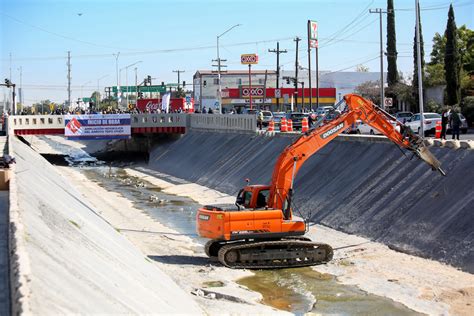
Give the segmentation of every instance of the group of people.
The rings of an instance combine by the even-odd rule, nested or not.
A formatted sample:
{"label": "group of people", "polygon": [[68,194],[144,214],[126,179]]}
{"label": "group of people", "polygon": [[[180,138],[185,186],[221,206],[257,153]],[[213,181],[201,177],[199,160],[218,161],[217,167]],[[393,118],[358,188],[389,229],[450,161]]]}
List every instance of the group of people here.
{"label": "group of people", "polygon": [[441,122],[442,126],[441,135],[441,139],[445,139],[446,141],[446,134],[448,126],[448,122],[451,127],[452,133],[452,139],[456,139],[459,140],[460,135],[461,119],[457,107],[446,106],[442,113],[442,118]]}

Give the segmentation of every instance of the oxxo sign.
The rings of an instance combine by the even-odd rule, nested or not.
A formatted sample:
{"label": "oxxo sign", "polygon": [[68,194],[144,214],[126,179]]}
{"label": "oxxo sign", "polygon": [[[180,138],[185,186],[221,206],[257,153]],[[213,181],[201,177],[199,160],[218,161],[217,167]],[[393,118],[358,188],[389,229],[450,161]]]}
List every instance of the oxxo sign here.
{"label": "oxxo sign", "polygon": [[241,57],[241,64],[245,64],[249,65],[254,64],[258,64],[258,55],[256,54],[242,54]]}
{"label": "oxxo sign", "polygon": [[252,86],[251,88],[248,86],[242,86],[241,89],[241,97],[244,98],[249,98],[251,94],[252,98],[263,98],[264,92],[264,87],[262,86]]}

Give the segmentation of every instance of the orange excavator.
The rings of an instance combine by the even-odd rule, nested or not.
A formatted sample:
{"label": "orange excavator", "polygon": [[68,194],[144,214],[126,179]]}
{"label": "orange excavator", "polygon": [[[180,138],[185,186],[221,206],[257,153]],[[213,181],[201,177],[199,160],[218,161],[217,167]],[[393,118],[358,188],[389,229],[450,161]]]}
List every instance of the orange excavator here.
{"label": "orange excavator", "polygon": [[[300,168],[310,157],[358,120],[361,120],[380,131],[395,144],[411,152],[436,170],[445,175],[438,161],[426,147],[422,138],[412,132],[410,128],[399,122],[387,112],[360,96],[348,93],[337,107],[342,110],[334,119],[323,125],[317,125],[296,140],[281,153],[275,165],[270,185],[246,185],[238,194],[235,205],[206,205],[199,209],[196,217],[198,234],[202,237],[212,239],[205,244],[205,253],[212,258],[216,258],[224,265],[231,268],[265,269],[309,266],[328,262],[332,259],[333,251],[330,245],[314,242],[303,236],[308,231],[308,221],[293,216],[292,200],[294,180]],[[395,122],[399,129],[391,123]]]}

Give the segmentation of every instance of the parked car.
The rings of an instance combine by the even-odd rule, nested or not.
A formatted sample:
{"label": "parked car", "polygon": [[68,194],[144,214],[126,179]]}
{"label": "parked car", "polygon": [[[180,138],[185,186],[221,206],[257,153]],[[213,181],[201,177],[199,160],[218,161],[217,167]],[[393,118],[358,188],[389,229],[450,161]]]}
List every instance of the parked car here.
{"label": "parked car", "polygon": [[382,133],[378,131],[378,130],[367,124],[361,121],[357,127],[357,134],[362,134],[377,135],[381,135]]}
{"label": "parked car", "polygon": [[268,126],[270,121],[273,120],[273,115],[271,111],[262,110],[263,118],[263,126]]}
{"label": "parked car", "polygon": [[[461,121],[460,131],[464,134],[466,134],[468,129],[468,124],[466,118],[460,113],[458,113],[460,117]],[[448,124],[447,132],[450,133],[452,128],[450,124]]]}
{"label": "parked car", "polygon": [[257,109],[253,109],[245,108],[244,110],[243,108],[242,114],[253,115],[257,116],[258,112],[258,110]]}
{"label": "parked car", "polygon": [[273,112],[272,115],[273,113],[273,118],[275,125],[275,126],[279,126],[281,122],[281,120],[284,116],[286,119],[286,113],[284,112]]}
{"label": "parked car", "polygon": [[316,109],[316,114],[319,118],[320,117],[324,115],[330,111],[335,109],[331,106],[321,106]]}
{"label": "parked car", "polygon": [[301,130],[302,126],[302,119],[307,116],[307,114],[299,112],[290,112],[292,113],[287,113],[287,119],[291,119],[292,121],[294,131],[295,130]]}
{"label": "parked car", "polygon": [[351,124],[351,126],[346,129],[343,133],[348,134],[359,134],[361,133],[359,129],[358,128],[361,123],[362,125],[362,121],[361,120],[357,120],[355,123]]}
{"label": "parked car", "polygon": [[405,123],[410,120],[413,115],[413,113],[411,112],[398,112],[395,114],[395,118],[402,123]]}
{"label": "parked car", "polygon": [[[379,135],[383,135],[382,134],[380,131],[365,123],[360,120],[359,120],[355,123],[357,124],[356,133],[359,134]],[[394,126],[397,131],[400,131],[400,126],[396,124],[398,123],[396,121],[392,121],[391,119],[391,124]]]}
{"label": "parked car", "polygon": [[[435,132],[436,122],[439,121],[441,122],[441,115],[437,113],[424,113],[423,116],[423,120],[424,136],[429,136],[427,135],[433,134],[434,136]],[[420,130],[420,120],[421,116],[420,113],[416,113],[418,114],[414,114],[412,118],[405,123],[405,125],[409,126],[414,132],[419,134]]]}

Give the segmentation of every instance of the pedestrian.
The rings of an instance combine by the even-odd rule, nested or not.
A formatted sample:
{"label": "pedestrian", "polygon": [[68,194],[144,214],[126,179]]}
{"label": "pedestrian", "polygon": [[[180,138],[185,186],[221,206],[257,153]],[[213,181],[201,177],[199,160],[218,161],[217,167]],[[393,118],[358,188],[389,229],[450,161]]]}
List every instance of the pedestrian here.
{"label": "pedestrian", "polygon": [[260,111],[258,113],[257,119],[257,123],[260,130],[262,130],[263,124],[263,113],[264,112]]}
{"label": "pedestrian", "polygon": [[202,113],[205,114],[207,113],[207,110],[205,106],[204,106],[202,110]]}
{"label": "pedestrian", "polygon": [[446,139],[446,133],[448,126],[451,110],[452,109],[448,106],[447,105],[442,113],[441,123],[442,125],[441,135],[441,139],[447,140]]}
{"label": "pedestrian", "polygon": [[457,107],[454,107],[451,113],[450,118],[450,123],[452,131],[452,139],[456,139],[459,140],[460,133],[460,129],[461,121],[460,117],[458,113]]}
{"label": "pedestrian", "polygon": [[208,111],[208,114],[213,114],[213,111],[211,107],[210,107]]}

